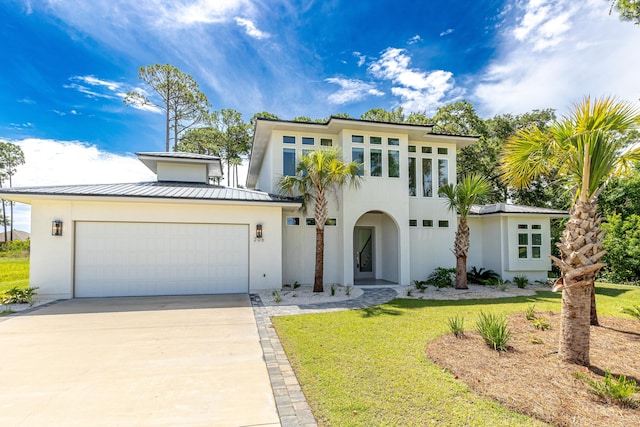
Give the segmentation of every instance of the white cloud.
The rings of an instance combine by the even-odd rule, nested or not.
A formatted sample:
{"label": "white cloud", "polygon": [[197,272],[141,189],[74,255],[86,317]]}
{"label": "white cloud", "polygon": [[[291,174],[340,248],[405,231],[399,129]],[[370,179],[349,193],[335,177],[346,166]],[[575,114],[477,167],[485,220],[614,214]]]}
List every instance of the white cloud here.
{"label": "white cloud", "polygon": [[255,24],[251,20],[243,18],[236,17],[235,20],[237,24],[245,29],[246,34],[250,36],[259,40],[271,37],[269,34],[258,29]]}
{"label": "white cloud", "polygon": [[448,28],[448,29],[440,33],[439,36],[442,37],[446,36],[454,32],[454,29],[452,28]]}
{"label": "white cloud", "polygon": [[410,39],[409,39],[407,43],[410,45],[417,43],[421,41],[422,41],[421,35],[417,35],[417,34]]}
{"label": "white cloud", "polygon": [[112,91],[117,91],[122,87],[122,83],[103,79],[98,78],[92,75],[85,76],[75,76],[72,78],[83,82],[92,86],[101,86],[106,88]]}
{"label": "white cloud", "polygon": [[[525,10],[515,8],[505,15],[500,27],[505,29],[498,41],[498,54],[479,77],[471,98],[477,104],[478,110],[483,116],[505,113],[522,113],[533,109],[556,108],[561,113],[584,96],[614,95],[635,102],[640,98],[640,82],[637,78],[637,72],[640,68],[640,32],[637,27],[620,21],[617,16],[609,16],[607,4],[597,0],[588,0],[581,4],[579,13],[572,11],[573,3],[568,1],[549,2],[531,1],[526,4]],[[519,13],[524,15],[514,17],[512,13]]]}
{"label": "white cloud", "polygon": [[[132,155],[119,155],[100,150],[97,146],[75,141],[62,141],[47,139],[38,139],[30,138],[12,142],[20,146],[25,155],[25,164],[19,167],[16,174],[13,178],[13,187],[53,185],[116,183],[151,181],[155,180],[155,175]],[[30,206],[16,204],[14,225],[18,229],[30,231]]]}
{"label": "white cloud", "polygon": [[[127,96],[127,92],[130,91],[138,92],[145,97],[149,97],[149,92],[140,87],[136,87],[123,83],[99,78],[91,74],[86,76],[73,76],[68,79],[74,82],[63,86],[64,88],[76,90],[89,98],[97,98],[123,101]],[[157,106],[152,104],[139,102],[132,102],[128,105],[136,109],[157,113],[162,113],[161,109]],[[65,113],[54,110],[53,111],[60,115],[65,115]],[[78,114],[76,110],[72,110],[72,114]]]}
{"label": "white cloud", "polygon": [[173,4],[165,9],[163,15],[160,20],[162,24],[171,26],[176,22],[184,25],[221,23],[229,20],[239,12],[248,8],[251,9],[251,3],[246,0],[200,0],[187,4],[180,3]]}
{"label": "white cloud", "polygon": [[330,83],[336,84],[340,86],[339,90],[328,97],[329,103],[340,105],[360,101],[368,96],[381,96],[385,94],[377,89],[374,84],[355,79],[347,79],[338,77],[334,77],[324,80]]}
{"label": "white cloud", "polygon": [[357,64],[359,68],[360,67],[365,64],[366,59],[366,55],[361,54],[361,52],[355,51],[354,50],[353,54],[358,60]]}
{"label": "white cloud", "polygon": [[426,71],[410,68],[411,59],[406,50],[395,48],[387,48],[382,54],[380,58],[369,66],[369,70],[373,76],[380,79],[392,81],[396,86],[392,88],[392,93],[401,98],[400,106],[409,111],[424,111],[431,112],[435,110],[446,102],[454,101],[463,94],[463,90],[456,87],[452,72],[442,70]]}
{"label": "white cloud", "polygon": [[28,105],[32,105],[36,104],[36,101],[30,98],[23,98],[18,100],[19,103],[23,103]]}

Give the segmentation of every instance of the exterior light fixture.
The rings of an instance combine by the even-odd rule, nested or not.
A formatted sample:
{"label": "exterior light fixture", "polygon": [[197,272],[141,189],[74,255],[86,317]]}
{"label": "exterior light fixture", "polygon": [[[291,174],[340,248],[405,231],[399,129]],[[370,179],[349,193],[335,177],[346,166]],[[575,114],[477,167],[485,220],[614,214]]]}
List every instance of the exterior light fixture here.
{"label": "exterior light fixture", "polygon": [[256,236],[255,240],[258,241],[263,241],[263,228],[262,224],[257,224],[256,227]]}
{"label": "exterior light fixture", "polygon": [[52,236],[62,236],[63,224],[64,223],[60,220],[56,220],[52,221]]}

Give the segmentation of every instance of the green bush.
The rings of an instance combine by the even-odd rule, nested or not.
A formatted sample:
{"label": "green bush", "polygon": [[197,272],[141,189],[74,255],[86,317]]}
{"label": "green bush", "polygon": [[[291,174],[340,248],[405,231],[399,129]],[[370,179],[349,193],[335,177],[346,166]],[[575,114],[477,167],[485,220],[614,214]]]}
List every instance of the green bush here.
{"label": "green bush", "polygon": [[478,320],[476,322],[476,328],[484,340],[487,345],[497,351],[507,351],[507,345],[511,337],[511,332],[508,327],[506,317],[480,311]]}
{"label": "green bush", "polygon": [[608,281],[617,283],[634,282],[640,282],[640,215],[633,214],[625,218],[615,213],[611,215],[607,215],[601,227],[605,232],[603,240],[604,247],[608,253],[603,257],[603,261],[607,263],[607,267],[602,276]]}
{"label": "green bush", "polygon": [[477,269],[474,265],[467,273],[467,278],[468,282],[483,285],[493,285],[497,284],[500,278],[500,275],[494,271],[489,269],[485,270],[484,268]]}
{"label": "green bush", "polygon": [[418,280],[414,280],[413,283],[414,287],[419,291],[424,293],[428,285],[428,281],[424,280],[422,281]]}
{"label": "green bush", "polygon": [[26,240],[22,241],[14,240],[16,241],[9,241],[5,243],[0,244],[0,256],[5,257],[13,258],[18,257],[28,257],[30,252],[30,240]]}
{"label": "green bush", "polygon": [[449,268],[437,267],[429,276],[426,281],[428,284],[438,288],[450,287],[454,287],[455,272],[456,272],[455,268]]}
{"label": "green bush", "polygon": [[447,325],[451,333],[457,338],[462,338],[464,335],[464,316],[455,315],[455,316],[447,318]]}
{"label": "green bush", "polygon": [[518,275],[514,276],[513,280],[517,287],[522,289],[526,287],[528,285],[529,281],[526,275],[522,274],[523,275]]}
{"label": "green bush", "polygon": [[630,315],[638,320],[640,320],[640,305],[634,305],[630,308],[626,307],[621,311],[624,313]]}
{"label": "green bush", "polygon": [[627,379],[625,375],[621,375],[617,378],[611,374],[609,370],[606,370],[604,379],[600,381],[592,379],[586,375],[579,372],[575,372],[575,376],[589,384],[591,388],[590,392],[601,398],[605,399],[609,403],[614,403],[624,407],[635,408],[640,408],[640,401],[632,397],[640,391],[636,382],[630,379]]}
{"label": "green bush", "polygon": [[525,316],[527,320],[531,321],[531,320],[535,319],[535,304],[532,304],[528,306],[525,312]]}
{"label": "green bush", "polygon": [[0,302],[3,304],[26,304],[33,305],[34,302],[33,297],[37,294],[36,290],[38,289],[37,287],[31,288],[22,288],[14,287],[3,293],[0,297]]}

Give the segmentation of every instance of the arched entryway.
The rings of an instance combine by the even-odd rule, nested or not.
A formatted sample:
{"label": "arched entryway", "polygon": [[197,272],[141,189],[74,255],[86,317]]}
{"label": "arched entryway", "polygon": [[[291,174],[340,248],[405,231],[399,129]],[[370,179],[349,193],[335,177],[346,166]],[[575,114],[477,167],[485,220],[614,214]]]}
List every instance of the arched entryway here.
{"label": "arched entryway", "polygon": [[353,228],[353,257],[354,267],[353,276],[355,285],[363,285],[394,284],[399,282],[400,273],[399,246],[399,233],[396,221],[389,215],[383,211],[373,210],[365,213],[359,217]]}

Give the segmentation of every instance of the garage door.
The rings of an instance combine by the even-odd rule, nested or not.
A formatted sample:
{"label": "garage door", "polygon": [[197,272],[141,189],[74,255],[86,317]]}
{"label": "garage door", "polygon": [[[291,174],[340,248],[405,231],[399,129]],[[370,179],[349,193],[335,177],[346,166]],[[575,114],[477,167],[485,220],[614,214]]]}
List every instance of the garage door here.
{"label": "garage door", "polygon": [[89,222],[76,222],[75,266],[75,297],[174,295],[232,293],[248,293],[248,225],[155,223]]}

